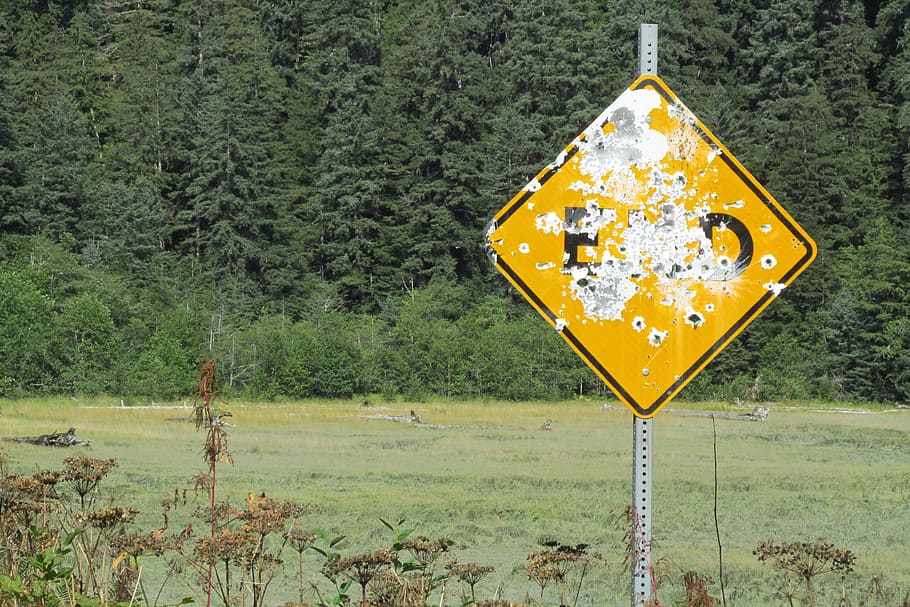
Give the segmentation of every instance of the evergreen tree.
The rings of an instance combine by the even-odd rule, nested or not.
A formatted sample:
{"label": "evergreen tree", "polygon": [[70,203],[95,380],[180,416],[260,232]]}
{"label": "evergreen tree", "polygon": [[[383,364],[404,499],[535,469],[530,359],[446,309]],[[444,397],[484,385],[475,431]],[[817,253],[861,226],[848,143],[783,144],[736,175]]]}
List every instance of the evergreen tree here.
{"label": "evergreen tree", "polygon": [[11,127],[17,133],[20,174],[15,188],[8,188],[0,215],[0,225],[4,230],[22,233],[41,233],[73,243],[79,236],[79,214],[88,203],[88,166],[98,150],[97,139],[91,136],[92,126],[81,106],[90,77],[86,75],[86,63],[91,64],[89,37],[85,30],[87,17],[70,6],[38,6],[8,12],[7,32],[6,93],[12,120]]}
{"label": "evergreen tree", "polygon": [[[21,153],[18,147],[18,142],[13,127],[13,122],[9,96],[3,93],[6,89],[6,74],[9,69],[0,62],[0,216],[5,215],[7,210],[12,207],[12,200],[17,188],[22,186],[22,175],[19,158]],[[6,226],[6,221],[0,218],[0,230]]]}
{"label": "evergreen tree", "polygon": [[388,162],[382,150],[384,126],[378,118],[380,76],[382,15],[379,3],[363,0],[344,6],[332,6],[328,13],[309,7],[310,20],[300,45],[305,51],[300,61],[300,96],[316,105],[320,131],[312,134],[318,143],[312,151],[316,157],[307,190],[301,199],[298,213],[304,223],[312,226],[305,236],[314,253],[313,265],[320,278],[335,283],[346,305],[375,305],[375,298],[391,284],[390,268],[397,263],[390,250],[392,219],[385,193],[384,165]]}
{"label": "evergreen tree", "polygon": [[227,292],[241,295],[251,303],[257,300],[261,278],[267,268],[282,265],[273,248],[277,237],[276,223],[284,216],[287,201],[282,190],[282,150],[277,144],[277,113],[283,101],[283,87],[269,59],[267,41],[262,37],[256,12],[244,2],[226,1],[218,5],[188,5],[182,8],[182,20],[187,26],[181,58],[185,76],[179,95],[181,129],[174,143],[178,151],[170,173],[174,182],[169,196],[172,205],[174,245],[197,265],[194,272]]}

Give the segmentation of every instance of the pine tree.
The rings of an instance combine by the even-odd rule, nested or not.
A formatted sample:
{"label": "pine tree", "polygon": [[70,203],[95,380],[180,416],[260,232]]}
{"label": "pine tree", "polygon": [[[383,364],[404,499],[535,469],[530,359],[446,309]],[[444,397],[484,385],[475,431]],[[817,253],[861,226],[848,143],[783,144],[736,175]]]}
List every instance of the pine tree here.
{"label": "pine tree", "polygon": [[79,216],[88,201],[88,167],[99,150],[89,117],[83,111],[90,77],[86,73],[90,59],[89,37],[85,31],[87,19],[70,7],[24,7],[7,15],[8,46],[6,84],[7,106],[11,112],[11,128],[17,133],[19,174],[17,187],[8,190],[4,198],[0,225],[6,230],[22,233],[40,233],[72,242],[79,238]]}
{"label": "pine tree", "polygon": [[309,186],[300,201],[299,215],[304,223],[313,227],[306,235],[315,254],[312,263],[320,278],[335,283],[346,305],[375,304],[375,298],[389,283],[389,267],[396,263],[389,249],[389,233],[392,219],[386,203],[383,166],[387,161],[382,151],[384,125],[379,122],[377,93],[380,85],[379,65],[381,56],[380,36],[382,16],[377,3],[364,0],[343,7],[334,5],[328,13],[310,10],[312,22],[301,45],[306,52],[300,61],[302,95],[315,104],[321,124],[314,153],[317,157]]}
{"label": "pine tree", "polygon": [[217,5],[183,6],[180,21],[186,25],[180,60],[185,75],[178,96],[180,128],[173,143],[177,151],[169,173],[172,182],[169,197],[172,204],[174,245],[196,265],[195,274],[227,291],[244,294],[252,303],[258,295],[260,280],[267,267],[280,264],[272,247],[276,241],[276,222],[284,215],[286,202],[282,189],[283,158],[278,137],[278,111],[283,102],[283,85],[269,59],[267,43],[260,32],[258,14],[243,1],[226,1]]}

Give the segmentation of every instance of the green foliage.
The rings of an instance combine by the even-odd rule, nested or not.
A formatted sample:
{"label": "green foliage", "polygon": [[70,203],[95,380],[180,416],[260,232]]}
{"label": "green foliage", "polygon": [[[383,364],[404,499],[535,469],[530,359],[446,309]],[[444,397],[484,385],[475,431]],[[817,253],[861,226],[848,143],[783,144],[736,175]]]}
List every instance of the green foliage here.
{"label": "green foliage", "polygon": [[[765,3],[701,0],[677,3],[516,0],[358,1],[346,4],[307,0],[148,2],[3,3],[0,12],[0,224],[3,242],[0,263],[0,394],[116,392],[158,398],[189,394],[192,370],[204,351],[219,355],[229,389],[269,398],[373,392],[417,398],[465,395],[519,399],[601,394],[604,388],[526,303],[500,299],[508,288],[492,271],[480,244],[488,218],[561,150],[634,76],[636,30],[641,21],[660,24],[660,72],[688,104],[821,245],[817,262],[738,341],[744,346],[719,358],[686,394],[747,399],[752,394],[898,402],[906,400],[908,289],[910,150],[909,26],[907,0]],[[794,350],[808,358],[794,370],[774,362],[774,353]],[[427,299],[448,300],[451,310],[436,309]]]}
{"label": "green foliage", "polygon": [[58,600],[58,591],[64,590],[63,586],[74,578],[74,568],[64,564],[72,550],[72,544],[79,531],[70,532],[56,542],[47,529],[30,526],[27,530],[33,542],[46,547],[36,554],[27,557],[27,562],[30,570],[27,576],[23,577],[19,575],[11,576],[5,573],[0,573],[0,598],[5,594],[15,599],[21,605],[38,605],[42,607]]}
{"label": "green foliage", "polygon": [[52,305],[48,298],[29,278],[13,269],[0,269],[0,378],[8,396],[14,396],[13,389],[24,393],[40,389],[49,379],[47,343],[49,335],[48,320],[51,316]]}
{"label": "green foliage", "polygon": [[300,398],[312,396],[349,396],[362,390],[360,352],[342,317],[338,319],[326,317],[321,324],[306,322],[291,323],[281,317],[266,317],[252,326],[243,340],[245,351],[237,355],[237,364],[251,369],[244,383],[252,394],[267,398],[285,397]]}
{"label": "green foliage", "polygon": [[145,336],[146,344],[133,363],[124,382],[123,390],[129,395],[144,396],[157,400],[171,399],[191,394],[194,383],[193,378],[203,350],[203,335],[197,317],[192,313],[176,308],[163,313],[150,328],[150,333]]}

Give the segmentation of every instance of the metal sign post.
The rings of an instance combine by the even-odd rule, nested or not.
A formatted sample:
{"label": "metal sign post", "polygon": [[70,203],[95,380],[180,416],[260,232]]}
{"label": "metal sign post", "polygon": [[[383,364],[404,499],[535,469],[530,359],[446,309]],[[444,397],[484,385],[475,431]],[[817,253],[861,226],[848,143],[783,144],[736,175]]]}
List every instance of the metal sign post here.
{"label": "metal sign post", "polygon": [[[632,607],[642,607],[652,599],[653,591],[653,580],[650,563],[651,532],[652,458],[652,429],[653,423],[651,418],[642,418],[636,415],[633,419],[633,472],[632,477],[633,497],[632,501],[633,531],[633,551],[631,561],[632,585]],[[639,31],[639,77],[648,74],[657,75],[657,45],[658,28],[657,24],[641,24]]]}
{"label": "metal sign post", "polygon": [[633,551],[631,561],[632,583],[632,607],[641,607],[651,601],[653,593],[653,580],[650,563],[651,526],[652,446],[652,432],[653,420],[635,416],[633,420],[633,522]]}

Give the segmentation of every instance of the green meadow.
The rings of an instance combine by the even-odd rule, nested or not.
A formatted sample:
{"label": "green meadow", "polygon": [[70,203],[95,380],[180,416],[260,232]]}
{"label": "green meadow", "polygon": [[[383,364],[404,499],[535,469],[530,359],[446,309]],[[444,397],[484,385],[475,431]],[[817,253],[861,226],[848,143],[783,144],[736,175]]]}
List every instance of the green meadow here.
{"label": "green meadow", "polygon": [[[353,401],[274,403],[229,402],[221,406],[232,413],[228,447],[234,462],[218,464],[218,496],[241,505],[250,492],[314,505],[314,511],[303,516],[299,526],[347,537],[338,547],[345,556],[390,544],[391,535],[379,520],[399,521],[419,535],[455,540],[453,555],[460,560],[495,566],[495,572],[477,586],[478,595],[523,601],[540,593],[525,571],[526,556],[548,539],[571,545],[583,543],[600,556],[581,587],[577,605],[628,605],[630,581],[624,566],[626,525],[621,514],[631,500],[632,414],[616,403],[575,401],[558,403],[452,402],[410,403]],[[852,573],[820,575],[815,581],[820,605],[837,605],[845,592],[854,605],[900,605],[910,586],[910,410],[856,410],[774,404],[766,421],[754,422],[684,414],[683,409],[711,410],[713,405],[672,403],[654,418],[653,558],[661,605],[684,599],[683,574],[691,569],[715,581],[708,589],[720,604],[718,525],[727,604],[745,607],[786,604],[785,583],[768,563],[760,563],[752,551],[761,542],[822,542],[853,551],[857,563]],[[206,470],[201,454],[203,433],[186,421],[192,407],[123,407],[106,400],[0,401],[0,436],[39,435],[74,427],[79,437],[91,440],[91,448],[56,449],[9,442],[0,443],[9,473],[28,473],[61,466],[63,458],[75,455],[116,459],[119,465],[102,486],[102,500],[140,508],[137,526],[148,531],[162,525],[160,501],[193,484],[193,476]],[[270,604],[279,605],[298,596],[295,568],[270,591]],[[317,554],[307,554],[304,565],[308,580],[322,585]],[[192,493],[187,506],[170,513],[172,527],[187,523],[194,508]],[[189,594],[176,582],[169,582],[160,604]],[[871,579],[878,576],[886,593],[884,600],[867,597]],[[413,410],[423,419],[420,426],[402,420]],[[717,488],[715,520],[715,447]],[[553,429],[540,428],[549,419]]]}

